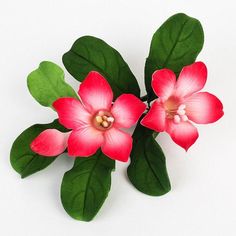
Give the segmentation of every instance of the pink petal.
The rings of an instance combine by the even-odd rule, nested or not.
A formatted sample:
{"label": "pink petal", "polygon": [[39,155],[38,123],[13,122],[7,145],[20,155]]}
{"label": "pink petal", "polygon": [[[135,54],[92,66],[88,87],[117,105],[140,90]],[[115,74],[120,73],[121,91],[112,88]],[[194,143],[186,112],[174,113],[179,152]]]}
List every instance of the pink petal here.
{"label": "pink petal", "polygon": [[111,129],[105,132],[105,141],[101,148],[104,154],[111,158],[111,159],[118,160],[124,162],[126,162],[128,159],[129,158],[132,147],[132,139],[130,135],[122,131],[115,128],[111,128]]}
{"label": "pink petal", "polygon": [[136,123],[146,108],[146,105],[139,99],[133,95],[131,94],[124,94],[119,97],[116,100],[111,110],[111,111],[114,116],[115,120],[115,124],[121,127],[125,128],[129,128]]}
{"label": "pink petal", "polygon": [[224,113],[223,110],[223,106],[220,100],[215,96],[207,92],[199,92],[201,93],[194,94],[188,98],[185,102],[186,108],[186,113],[189,119],[196,123],[203,124],[212,123],[216,121],[222,117]]}
{"label": "pink petal", "polygon": [[168,120],[167,125],[167,131],[171,137],[174,142],[183,148],[187,151],[191,145],[192,146],[194,144],[198,137],[198,132],[196,128],[189,122],[180,122],[179,124],[175,124],[172,120]]}
{"label": "pink petal", "polygon": [[166,99],[171,95],[174,89],[176,81],[176,77],[173,71],[172,71],[168,69],[162,69],[154,72],[152,76],[152,87],[156,95],[159,97]]}
{"label": "pink petal", "polygon": [[104,138],[101,132],[93,128],[93,127],[88,126],[77,130],[73,131],[69,137],[68,142],[68,154],[71,156],[87,157],[91,155],[95,154],[98,149],[104,141]]}
{"label": "pink petal", "polygon": [[111,88],[109,84],[105,78],[97,72],[93,71],[88,74],[88,75],[85,79],[81,84],[79,90],[79,95],[87,109],[92,112],[92,111],[103,110],[101,109],[109,110],[111,106],[113,98],[113,93]]}
{"label": "pink petal", "polygon": [[69,129],[75,129],[79,127],[83,126],[89,123],[91,118],[91,114],[86,110],[79,100],[78,100],[74,98],[58,98],[53,104],[53,106],[57,112],[59,117],[59,122],[64,126]]}
{"label": "pink petal", "polygon": [[178,79],[176,85],[176,90],[175,95],[178,97],[185,97],[189,96],[194,93],[197,92],[203,88],[206,82],[207,78],[207,69],[204,63],[202,62],[196,62],[188,66],[183,67],[182,71],[181,71]]}
{"label": "pink petal", "polygon": [[150,129],[154,130],[158,132],[162,132],[165,131],[166,121],[165,123],[166,117],[165,109],[162,106],[158,101],[156,101],[152,104],[151,108],[145,117],[141,120],[141,124],[146,127]]}
{"label": "pink petal", "polygon": [[34,152],[44,156],[56,156],[62,153],[63,153],[67,146],[67,142],[70,132],[66,133],[63,133],[55,129],[47,129],[40,133],[33,141],[30,146],[31,148]]}

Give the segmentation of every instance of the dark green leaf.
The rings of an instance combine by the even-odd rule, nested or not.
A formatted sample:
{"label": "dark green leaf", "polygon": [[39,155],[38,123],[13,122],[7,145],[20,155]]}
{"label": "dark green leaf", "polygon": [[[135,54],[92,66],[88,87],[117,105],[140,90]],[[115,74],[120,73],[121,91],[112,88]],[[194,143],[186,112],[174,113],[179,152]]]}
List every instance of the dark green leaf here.
{"label": "dark green leaf", "polygon": [[131,162],[127,170],[128,176],[133,185],[140,191],[146,194],[154,196],[159,196],[164,194],[170,191],[171,187],[166,167],[165,157],[161,149],[161,148],[155,140],[152,131],[140,125],[138,125],[133,135],[133,148],[131,154]]}
{"label": "dark green leaf", "polygon": [[57,157],[49,157],[41,156],[35,153],[31,150],[30,145],[34,138],[35,138],[43,131],[50,128],[54,128],[66,133],[66,129],[59,124],[57,120],[53,122],[48,124],[37,124],[30,127],[20,134],[14,142],[10,153],[10,159],[12,167],[20,174],[22,178],[26,177],[32,174],[45,168],[53,162],[56,158]]}
{"label": "dark green leaf", "polygon": [[201,50],[203,46],[204,40],[204,33],[201,24],[197,19],[193,18],[181,13],[171,16],[153,35],[149,55],[146,61],[145,70],[145,83],[147,92],[149,96],[149,100],[152,100],[154,96],[151,86],[151,80],[152,74],[155,70],[164,68],[168,68],[174,71],[178,75],[181,70],[183,66],[193,63]]}
{"label": "dark green leaf", "polygon": [[79,157],[75,159],[75,163],[72,169],[65,173],[62,183],[61,188],[61,197],[62,203],[65,209],[70,216],[78,220],[87,221],[92,220],[97,213],[101,207],[107,196],[110,189],[111,183],[111,172],[115,166],[115,161],[110,159],[105,156],[102,152],[98,151],[96,154],[90,157],[82,158]]}
{"label": "dark green leaf", "polygon": [[49,106],[51,107],[53,102],[56,100],[61,97],[74,97],[76,98],[77,96],[75,92],[64,80],[64,73],[62,69],[57,65],[53,63],[48,61],[45,61],[40,63],[39,67],[28,75],[27,82],[28,88],[31,94],[41,105],[45,106]]}
{"label": "dark green leaf", "polygon": [[96,71],[100,73],[107,79],[113,90],[115,97],[117,97],[123,93],[131,93],[139,97],[140,91],[138,84],[133,74],[126,63],[121,56],[117,51],[102,40],[91,36],[85,36],[80,38],[73,44],[72,48],[68,52],[63,55],[63,62],[66,68],[71,75],[76,79],[82,82],[90,71]]}

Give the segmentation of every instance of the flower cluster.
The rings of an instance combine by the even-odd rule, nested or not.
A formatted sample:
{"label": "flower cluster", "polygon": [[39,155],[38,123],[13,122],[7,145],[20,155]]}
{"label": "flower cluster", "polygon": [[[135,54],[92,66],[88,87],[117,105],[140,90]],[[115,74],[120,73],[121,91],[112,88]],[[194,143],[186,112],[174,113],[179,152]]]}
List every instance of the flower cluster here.
{"label": "flower cluster", "polygon": [[[81,84],[78,93],[80,99],[70,98],[60,98],[53,103],[53,107],[57,111],[60,123],[70,131],[65,134],[55,129],[48,129],[39,134],[31,144],[31,149],[38,154],[45,156],[53,156],[58,155],[68,149],[68,155],[76,157],[87,157],[93,155],[100,147],[104,154],[113,159],[125,162],[128,160],[132,147],[132,138],[130,134],[126,133],[123,129],[127,129],[136,124],[141,116],[145,111],[147,107],[140,99],[131,94],[123,94],[113,102],[113,93],[111,88],[105,78],[97,72],[91,71]],[[207,69],[204,63],[197,62],[191,65],[185,66],[181,71],[177,81],[174,72],[168,69],[157,70],[153,73],[152,80],[152,88],[158,98],[151,105],[150,109],[141,121],[142,125],[157,132],[167,132],[175,143],[187,150],[190,146],[194,144],[198,137],[198,132],[192,122],[199,124],[205,124],[215,122],[223,116],[223,106],[219,99],[213,95],[207,92],[199,92],[205,85],[207,78]]]}

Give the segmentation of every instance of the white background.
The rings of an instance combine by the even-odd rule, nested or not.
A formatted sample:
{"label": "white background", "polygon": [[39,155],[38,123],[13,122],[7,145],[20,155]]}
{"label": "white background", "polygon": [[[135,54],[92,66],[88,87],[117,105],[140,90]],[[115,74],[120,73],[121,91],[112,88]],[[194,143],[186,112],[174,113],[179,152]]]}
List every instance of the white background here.
{"label": "white background", "polygon": [[[236,80],[235,76],[236,64],[235,58],[236,48],[236,7],[233,0],[215,1],[166,0],[162,1],[114,0],[85,1],[19,0],[0,0],[0,150],[0,236],[39,236],[89,235],[104,236],[108,235],[189,236],[202,235],[227,236],[236,235],[236,115]],[[85,35],[93,35],[101,38],[118,50],[126,60],[137,77],[144,96],[143,68],[149,49],[150,41],[153,33],[167,18],[178,12],[183,12],[200,20],[205,30],[205,46],[198,59],[206,62],[209,72],[208,82],[205,89],[217,95],[223,101],[225,116],[217,123],[199,127],[200,136],[197,142],[186,154],[181,148],[174,144],[166,134],[162,134],[157,138],[166,155],[169,174],[172,184],[172,191],[161,197],[153,197],[147,196],[136,190],[129,182],[126,175],[127,163],[117,163],[117,168],[112,177],[112,188],[106,201],[94,221],[87,223],[74,220],[66,214],[60,202],[59,192],[62,176],[73,164],[71,159],[61,157],[45,170],[22,180],[11,167],[9,161],[9,152],[14,139],[25,129],[35,123],[48,123],[57,116],[51,109],[42,107],[32,98],[27,89],[26,82],[27,74],[38,66],[41,61],[50,60],[62,66],[61,57],[78,37]],[[77,90],[79,84],[66,72],[67,81]]]}

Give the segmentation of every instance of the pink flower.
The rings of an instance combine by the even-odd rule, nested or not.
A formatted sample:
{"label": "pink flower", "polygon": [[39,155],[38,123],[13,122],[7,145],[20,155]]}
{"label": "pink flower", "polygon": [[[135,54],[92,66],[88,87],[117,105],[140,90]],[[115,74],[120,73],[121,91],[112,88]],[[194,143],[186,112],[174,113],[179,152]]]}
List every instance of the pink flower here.
{"label": "pink flower", "polygon": [[204,63],[200,62],[196,62],[191,65],[184,67],[180,73],[178,80],[176,82],[176,76],[170,69],[164,69],[155,71],[152,77],[152,87],[158,98],[152,105],[148,113],[141,122],[142,125],[158,132],[166,131],[171,137],[174,142],[185,149],[187,151],[190,146],[194,144],[198,137],[198,132],[196,128],[192,123],[203,124],[212,123],[223,117],[223,106],[220,100],[213,95],[207,92],[199,92],[205,85],[207,78],[207,69]]}
{"label": "pink flower", "polygon": [[32,142],[31,147],[33,151],[45,156],[53,156],[58,155],[68,148],[68,154],[71,156],[85,157],[93,155],[100,147],[103,153],[112,159],[123,161],[127,161],[132,148],[132,137],[127,133],[121,130],[121,128],[129,128],[135,124],[146,109],[146,105],[140,100],[132,94],[124,94],[117,98],[112,106],[113,93],[109,84],[98,72],[90,72],[83,82],[81,84],[78,93],[81,101],[74,98],[60,98],[54,102],[53,106],[57,112],[59,117],[59,121],[65,128],[73,130],[65,134],[54,129],[49,129],[44,131]]}

